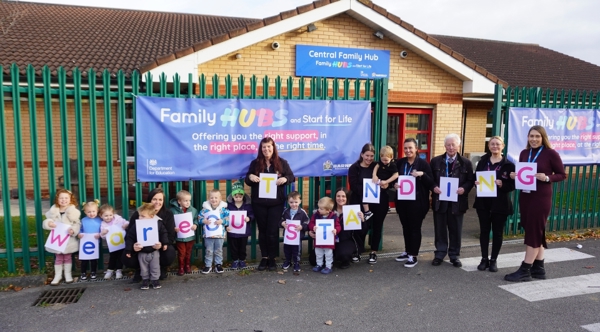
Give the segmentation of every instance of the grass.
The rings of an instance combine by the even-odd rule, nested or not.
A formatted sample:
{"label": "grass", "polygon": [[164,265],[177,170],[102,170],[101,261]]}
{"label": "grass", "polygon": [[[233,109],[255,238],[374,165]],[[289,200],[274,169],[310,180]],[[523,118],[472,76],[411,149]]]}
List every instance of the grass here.
{"label": "grass", "polygon": [[[21,225],[20,217],[12,217],[12,235],[11,237],[14,248],[22,248]],[[27,231],[29,242],[30,247],[36,247],[37,240],[38,236],[36,226],[36,222],[35,217],[29,216],[27,218]],[[7,239],[5,225],[5,221],[4,217],[0,217],[0,248],[6,248],[6,243]],[[50,232],[44,229],[42,237],[43,235],[44,241]]]}

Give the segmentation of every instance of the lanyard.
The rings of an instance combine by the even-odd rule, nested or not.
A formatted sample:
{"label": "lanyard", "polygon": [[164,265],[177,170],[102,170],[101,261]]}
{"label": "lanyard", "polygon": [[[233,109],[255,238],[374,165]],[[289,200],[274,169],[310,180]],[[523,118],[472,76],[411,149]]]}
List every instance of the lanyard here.
{"label": "lanyard", "polygon": [[540,153],[543,149],[543,147],[542,145],[536,154],[533,160],[531,160],[532,149],[530,149],[529,153],[528,162],[535,162],[538,157]]}
{"label": "lanyard", "polygon": [[411,172],[414,165],[414,162],[410,167],[407,172],[407,168],[408,162],[404,165],[404,175],[410,175]]}
{"label": "lanyard", "polygon": [[[488,161],[488,165],[487,170],[490,171],[491,163],[492,162]],[[498,171],[500,169],[500,165],[498,165],[495,169],[495,171]]]}

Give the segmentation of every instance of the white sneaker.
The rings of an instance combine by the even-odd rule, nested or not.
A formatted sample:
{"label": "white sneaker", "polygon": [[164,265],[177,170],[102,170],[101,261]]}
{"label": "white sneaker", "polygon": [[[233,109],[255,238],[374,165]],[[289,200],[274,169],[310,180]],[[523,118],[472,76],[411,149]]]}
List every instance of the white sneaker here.
{"label": "white sneaker", "polygon": [[114,270],[107,269],[109,270],[106,270],[104,277],[104,279],[111,279],[113,275]]}
{"label": "white sneaker", "polygon": [[123,278],[122,270],[120,269],[119,269],[117,270],[116,271],[116,277],[114,278],[119,279]]}

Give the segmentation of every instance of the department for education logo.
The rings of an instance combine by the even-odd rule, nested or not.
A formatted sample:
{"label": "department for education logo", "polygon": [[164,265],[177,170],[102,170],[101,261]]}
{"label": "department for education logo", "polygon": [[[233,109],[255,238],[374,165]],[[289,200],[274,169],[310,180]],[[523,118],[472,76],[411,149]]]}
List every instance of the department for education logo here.
{"label": "department for education logo", "polygon": [[333,168],[333,163],[329,160],[328,160],[323,163],[323,170],[325,171],[332,170]]}
{"label": "department for education logo", "polygon": [[149,165],[153,166],[157,165],[157,160],[153,159],[150,159],[149,161]]}

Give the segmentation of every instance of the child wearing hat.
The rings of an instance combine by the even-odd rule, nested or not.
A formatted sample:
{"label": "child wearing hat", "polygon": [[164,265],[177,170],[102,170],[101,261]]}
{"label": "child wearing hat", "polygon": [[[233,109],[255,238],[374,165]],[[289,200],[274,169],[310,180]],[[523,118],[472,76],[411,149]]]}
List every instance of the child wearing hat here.
{"label": "child wearing hat", "polygon": [[[248,241],[252,228],[250,222],[254,218],[252,207],[250,200],[250,196],[245,193],[244,184],[240,181],[236,181],[232,186],[232,190],[230,194],[227,198],[228,208],[230,212],[235,211],[246,211],[246,218],[242,222],[246,223],[246,230],[245,234],[232,233],[233,228],[231,221],[231,213],[229,217],[230,219],[229,225],[227,228],[227,240],[228,246],[233,262],[231,267],[234,269],[242,268],[246,268],[246,249]],[[239,220],[234,222],[239,225]]]}

